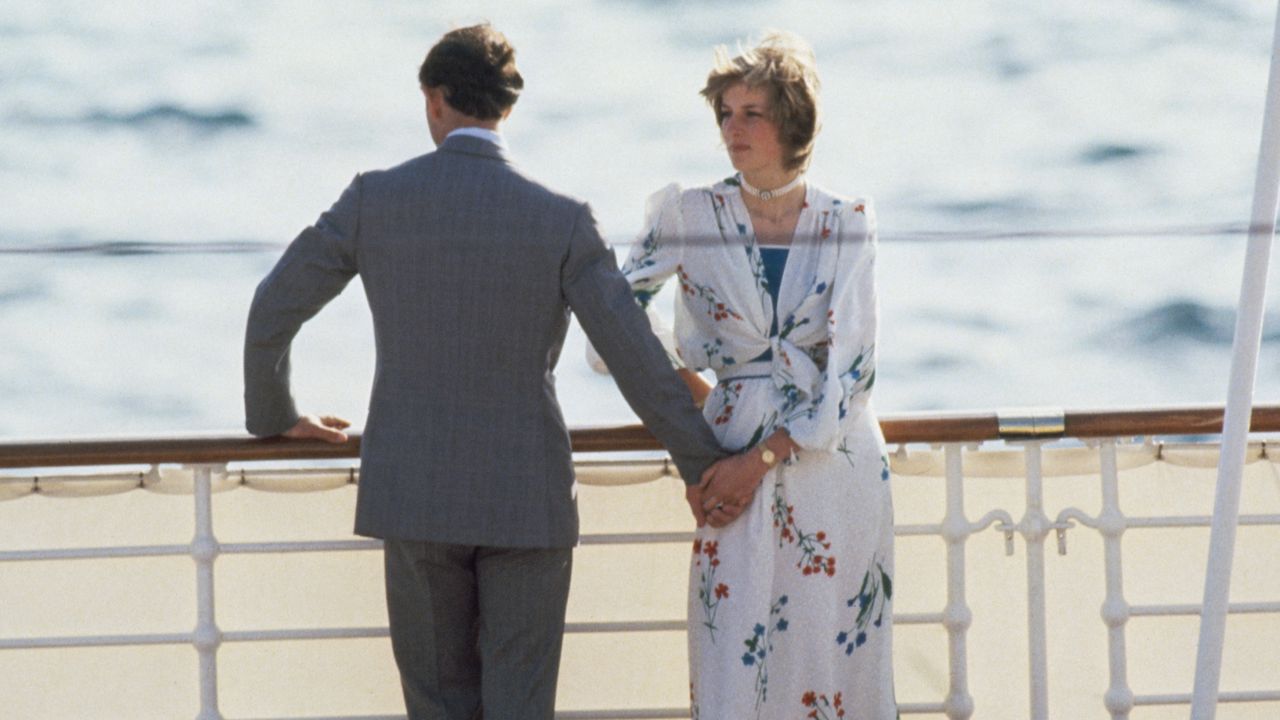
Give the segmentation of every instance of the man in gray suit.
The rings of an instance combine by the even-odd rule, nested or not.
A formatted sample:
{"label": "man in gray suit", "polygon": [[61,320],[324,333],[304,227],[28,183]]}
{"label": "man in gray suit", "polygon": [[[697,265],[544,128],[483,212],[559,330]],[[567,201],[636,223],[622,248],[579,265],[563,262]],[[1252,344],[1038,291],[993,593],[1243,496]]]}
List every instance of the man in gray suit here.
{"label": "man in gray suit", "polygon": [[[370,304],[376,339],[376,371],[362,447],[355,531],[385,541],[386,589],[392,641],[410,718],[508,720],[552,717],[570,572],[578,525],[570,440],[555,397],[554,372],[572,309],[636,413],[667,448],[688,485],[687,500],[700,525],[705,519],[698,481],[712,464],[725,457],[631,295],[585,204],[548,189],[512,165],[499,130],[523,86],[511,46],[498,31],[483,25],[450,31],[431,49],[419,72],[435,151],[385,171],[360,173],[329,211],[297,237],[258,288],[249,315],[245,351],[247,429],[254,434],[345,441],[343,419],[298,414],[289,388],[290,345],[299,328],[359,274]],[[712,524],[728,523],[738,509],[714,509]]]}

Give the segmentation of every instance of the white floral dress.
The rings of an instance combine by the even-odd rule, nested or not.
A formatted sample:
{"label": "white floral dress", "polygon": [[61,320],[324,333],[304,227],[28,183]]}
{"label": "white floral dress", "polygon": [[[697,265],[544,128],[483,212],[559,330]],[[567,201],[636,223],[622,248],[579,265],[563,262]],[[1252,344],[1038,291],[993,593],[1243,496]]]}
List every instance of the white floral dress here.
{"label": "white floral dress", "polygon": [[877,306],[874,282],[875,222],[870,200],[838,198],[809,184],[777,296],[777,323],[761,256],[736,179],[685,191],[672,184],[649,199],[645,233],[636,243],[622,270],[645,307],[663,283],[676,275],[681,289],[675,312],[676,361],[694,370],[712,369],[718,381],[704,411],[722,445],[733,450],[751,447],[780,427],[803,449],[766,474],[750,506],[729,527],[699,529],[691,561],[689,616],[692,716],[695,720],[890,719],[897,716],[892,677],[893,522],[887,454],[868,396],[874,384]]}

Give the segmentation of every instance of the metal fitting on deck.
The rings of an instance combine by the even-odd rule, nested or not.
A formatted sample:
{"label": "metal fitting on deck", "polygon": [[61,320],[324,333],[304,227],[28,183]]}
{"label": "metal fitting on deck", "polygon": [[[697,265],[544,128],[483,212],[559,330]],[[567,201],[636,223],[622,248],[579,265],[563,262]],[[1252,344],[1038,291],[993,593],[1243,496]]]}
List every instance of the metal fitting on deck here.
{"label": "metal fitting on deck", "polygon": [[996,412],[1000,438],[1008,440],[1022,440],[1039,438],[1062,437],[1065,433],[1065,412],[1060,408],[1035,408],[1031,409],[1003,410]]}

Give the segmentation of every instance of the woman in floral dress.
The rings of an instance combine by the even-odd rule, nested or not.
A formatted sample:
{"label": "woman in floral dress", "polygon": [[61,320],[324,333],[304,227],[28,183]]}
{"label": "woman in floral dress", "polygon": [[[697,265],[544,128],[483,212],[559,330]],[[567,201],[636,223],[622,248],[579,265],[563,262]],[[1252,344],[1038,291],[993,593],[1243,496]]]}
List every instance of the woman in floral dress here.
{"label": "woman in floral dress", "polygon": [[[836,196],[804,178],[818,125],[817,82],[811,50],[791,34],[772,34],[757,47],[731,59],[722,47],[702,93],[712,107],[736,175],[705,188],[667,187],[649,199],[645,232],[622,269],[645,307],[666,280],[676,278],[680,291],[675,310],[676,353],[684,375],[724,447],[745,451],[729,461],[755,468],[744,483],[734,481],[741,473],[710,474],[701,487],[711,524],[698,529],[691,566],[689,616],[692,716],[699,720],[789,720],[795,718],[886,720],[897,716],[892,677],[893,524],[887,454],[869,398],[875,379],[877,304],[874,282],[875,220],[870,199]],[[714,387],[694,373],[709,368],[717,375]]]}

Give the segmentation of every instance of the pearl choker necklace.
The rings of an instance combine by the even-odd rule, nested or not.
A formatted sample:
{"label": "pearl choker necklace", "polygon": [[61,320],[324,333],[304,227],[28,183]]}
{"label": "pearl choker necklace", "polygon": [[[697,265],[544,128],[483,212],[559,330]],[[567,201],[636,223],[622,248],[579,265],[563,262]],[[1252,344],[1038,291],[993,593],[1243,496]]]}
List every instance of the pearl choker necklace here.
{"label": "pearl choker necklace", "polygon": [[791,181],[785,185],[772,190],[762,190],[750,185],[740,172],[737,177],[739,181],[741,188],[751,195],[760,198],[761,200],[768,201],[781,196],[791,191],[801,184],[804,178],[804,174],[800,173]]}

